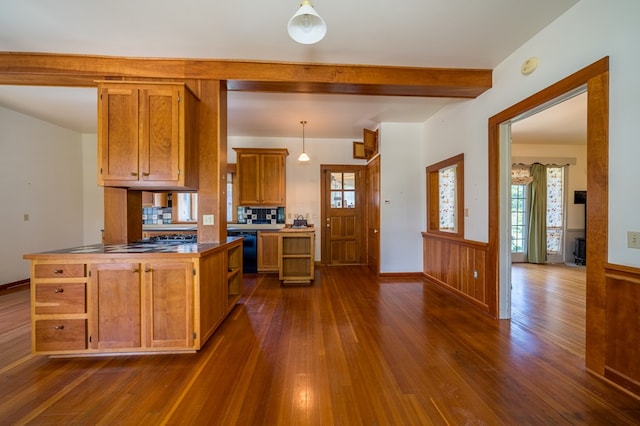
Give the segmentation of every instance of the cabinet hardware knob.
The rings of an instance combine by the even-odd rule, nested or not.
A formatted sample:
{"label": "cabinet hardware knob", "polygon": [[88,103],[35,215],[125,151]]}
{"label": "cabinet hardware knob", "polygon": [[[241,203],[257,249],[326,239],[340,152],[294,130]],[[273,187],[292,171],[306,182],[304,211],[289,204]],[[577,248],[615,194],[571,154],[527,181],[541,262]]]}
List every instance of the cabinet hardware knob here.
{"label": "cabinet hardware knob", "polygon": [[133,273],[138,273],[139,271],[139,269],[135,268],[137,269],[133,269],[132,272]]}
{"label": "cabinet hardware knob", "polygon": [[56,288],[55,290],[54,288],[54,293],[63,293],[64,291],[64,289],[62,288]]}
{"label": "cabinet hardware knob", "polygon": [[55,274],[61,274],[63,273],[63,269],[57,269],[52,272]]}
{"label": "cabinet hardware knob", "polygon": [[150,172],[143,172],[142,175],[145,176],[149,176],[150,174]]}
{"label": "cabinet hardware knob", "polygon": [[59,326],[55,326],[54,329],[57,330],[62,330],[64,329],[64,325],[57,325]]}
{"label": "cabinet hardware knob", "polygon": [[145,272],[149,273],[147,272],[151,272],[154,270],[151,268],[147,268],[146,267]]}
{"label": "cabinet hardware knob", "polygon": [[138,173],[135,172],[131,172],[130,175],[133,176],[138,176]]}

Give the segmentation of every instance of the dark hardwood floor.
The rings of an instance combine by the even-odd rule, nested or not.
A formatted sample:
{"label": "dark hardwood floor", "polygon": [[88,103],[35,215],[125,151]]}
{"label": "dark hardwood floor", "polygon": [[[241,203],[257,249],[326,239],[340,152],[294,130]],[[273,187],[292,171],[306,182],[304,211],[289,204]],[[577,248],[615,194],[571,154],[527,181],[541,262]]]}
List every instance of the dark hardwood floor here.
{"label": "dark hardwood floor", "polygon": [[437,287],[417,279],[379,279],[358,267],[319,268],[313,287],[281,287],[275,275],[247,276],[242,300],[201,352],[189,355],[163,355],[86,358],[53,358],[29,355],[28,291],[14,292],[0,296],[0,424],[45,424],[307,425],[323,425],[596,424],[640,424],[640,401],[588,373],[584,367],[584,300],[580,307],[580,280],[572,268],[514,268],[514,320],[497,322]]}

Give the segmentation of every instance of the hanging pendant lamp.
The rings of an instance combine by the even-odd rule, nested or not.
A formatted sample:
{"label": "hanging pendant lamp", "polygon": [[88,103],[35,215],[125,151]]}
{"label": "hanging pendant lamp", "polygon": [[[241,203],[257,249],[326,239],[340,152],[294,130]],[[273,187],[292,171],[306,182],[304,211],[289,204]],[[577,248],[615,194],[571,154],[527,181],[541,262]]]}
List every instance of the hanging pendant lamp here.
{"label": "hanging pendant lamp", "polygon": [[298,10],[289,21],[287,27],[288,32],[291,38],[295,41],[302,44],[313,44],[318,42],[325,36],[327,29],[325,21],[320,17],[311,4],[309,0],[303,0]]}
{"label": "hanging pendant lamp", "polygon": [[299,121],[302,126],[302,152],[298,158],[298,161],[302,162],[306,162],[310,161],[310,157],[306,154],[305,149],[305,134],[304,129],[307,122],[307,121],[302,120],[304,121]]}

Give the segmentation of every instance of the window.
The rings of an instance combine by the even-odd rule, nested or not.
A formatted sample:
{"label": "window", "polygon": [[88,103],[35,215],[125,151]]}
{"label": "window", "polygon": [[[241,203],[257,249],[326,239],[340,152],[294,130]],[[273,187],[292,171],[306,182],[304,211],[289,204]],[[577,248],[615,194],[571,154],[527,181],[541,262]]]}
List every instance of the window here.
{"label": "window", "polygon": [[426,170],[427,176],[427,232],[440,232],[462,237],[464,236],[464,154],[460,154],[441,162],[428,166]]}
{"label": "window", "polygon": [[547,202],[546,217],[547,239],[547,255],[563,255],[563,248],[564,210],[564,167],[560,166],[547,166]]}
{"label": "window", "polygon": [[512,253],[526,253],[527,220],[527,210],[526,206],[527,198],[527,184],[512,184],[511,189],[511,249]]}
{"label": "window", "polygon": [[197,201],[198,193],[174,193],[173,197],[176,201],[177,217],[177,222],[197,222]]}
{"label": "window", "polygon": [[356,197],[355,172],[331,172],[331,208],[356,208]]}

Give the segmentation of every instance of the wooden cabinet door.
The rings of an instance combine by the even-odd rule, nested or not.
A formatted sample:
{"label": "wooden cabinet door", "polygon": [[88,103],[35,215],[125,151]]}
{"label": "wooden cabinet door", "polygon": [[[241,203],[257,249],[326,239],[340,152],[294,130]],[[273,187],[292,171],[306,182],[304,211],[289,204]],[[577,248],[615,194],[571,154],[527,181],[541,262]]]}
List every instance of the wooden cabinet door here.
{"label": "wooden cabinet door", "polygon": [[108,349],[139,348],[141,344],[141,306],[140,302],[141,284],[140,265],[136,263],[115,263],[111,264],[92,264],[89,290],[91,303],[90,322],[90,348],[95,349]]}
{"label": "wooden cabinet door", "polygon": [[260,155],[256,153],[238,153],[237,162],[237,173],[239,180],[238,184],[239,194],[239,205],[246,206],[253,206],[260,205],[261,201],[260,186],[260,176],[259,172],[260,168]]}
{"label": "wooden cabinet door", "polygon": [[[212,335],[218,325],[224,318],[227,311],[228,298],[227,275],[227,263],[225,259],[226,253],[223,251],[218,251],[199,258],[199,271],[198,284],[199,288],[197,304],[199,307],[199,335],[196,336],[197,345],[200,346],[208,337]],[[240,254],[242,247],[240,244]]]}
{"label": "wooden cabinet door", "polygon": [[140,143],[139,148],[140,180],[144,181],[172,183],[180,180],[180,111],[181,89],[176,86],[144,86],[140,91],[139,107],[140,115]]}
{"label": "wooden cabinet door", "polygon": [[237,153],[237,166],[239,205],[244,206],[284,206],[286,201],[286,188],[285,159],[289,152],[285,149],[267,149],[233,148]]}
{"label": "wooden cabinet door", "polygon": [[139,164],[138,160],[139,146],[138,105],[138,90],[134,87],[102,87],[99,94],[98,111],[98,131],[99,139],[98,150],[99,166],[98,181],[99,185],[108,185],[109,181],[132,182],[138,181],[139,176]]}
{"label": "wooden cabinet door", "polygon": [[278,153],[276,154],[266,153],[260,155],[260,179],[259,179],[261,195],[260,199],[262,205],[285,206],[285,158],[283,154]]}
{"label": "wooden cabinet door", "polygon": [[146,347],[164,347],[189,348],[193,346],[194,338],[193,312],[194,284],[193,266],[192,262],[154,262],[143,264],[144,284],[144,315],[143,332]]}
{"label": "wooden cabinet door", "polygon": [[257,266],[259,272],[278,272],[278,232],[258,232],[257,257],[258,255]]}

